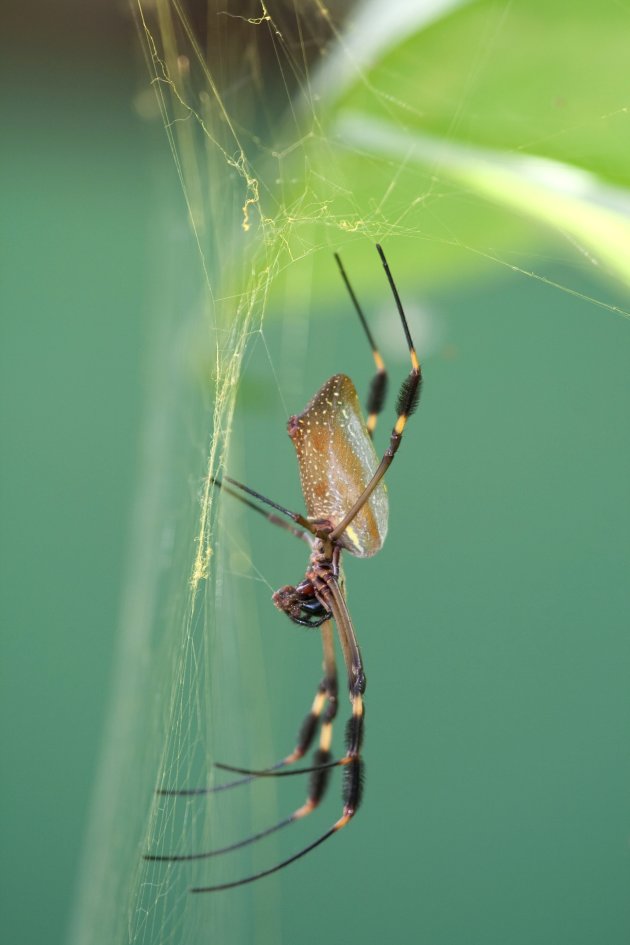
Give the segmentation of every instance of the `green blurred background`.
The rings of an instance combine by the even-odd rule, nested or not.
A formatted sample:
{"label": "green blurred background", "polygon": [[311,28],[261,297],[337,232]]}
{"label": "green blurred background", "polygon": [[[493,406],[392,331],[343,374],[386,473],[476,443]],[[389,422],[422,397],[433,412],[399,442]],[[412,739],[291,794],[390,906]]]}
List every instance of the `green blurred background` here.
{"label": "green blurred background", "polygon": [[[172,688],[158,673],[146,691],[146,673],[174,668],[209,434],[212,358],[202,319],[182,340],[171,328],[199,303],[199,264],[161,123],[141,121],[133,102],[148,83],[133,25],[123,9],[68,4],[15,13],[5,34],[2,322],[2,723],[3,938],[17,943],[65,942],[76,901],[80,857],[111,691],[121,601],[134,599],[139,508],[147,497],[142,452],[157,414],[173,444],[164,514],[177,536],[179,557],[155,540],[150,549],[167,576],[156,619],[167,642],[154,638],[127,668],[142,694],[134,721],[150,746],[130,776],[138,790],[107,845],[88,852],[83,865],[100,858],[118,894],[80,912],[110,917],[85,941],[206,942],[418,941],[439,945],[626,943],[630,932],[628,693],[630,390],[628,319],[605,306],[630,309],[628,293],[565,241],[531,225],[531,243],[508,258],[537,278],[497,265],[475,266],[475,255],[453,246],[448,278],[424,278],[407,259],[414,231],[385,244],[425,360],[426,391],[389,479],[391,516],[389,541],[377,559],[346,562],[350,604],[368,669],[365,803],[352,827],[275,880],[212,900],[187,897],[190,871],[137,873],[140,853],[157,838],[185,853],[199,845],[194,808],[165,812],[166,830],[146,825]],[[292,628],[270,605],[270,587],[299,580],[305,563],[303,549],[225,504],[217,566],[224,582],[223,610],[195,621],[195,633],[212,626],[211,672],[218,676],[216,705],[230,704],[230,718],[200,712],[227,761],[265,763],[287,751],[319,677],[318,637]],[[316,255],[317,272],[331,271],[323,299],[272,296],[263,332],[251,336],[236,404],[230,472],[292,508],[300,506],[297,472],[284,424],[329,374],[345,370],[366,391],[370,362],[323,240]],[[364,233],[344,249],[396,380],[406,369],[404,345],[390,325],[391,308],[369,237]],[[228,799],[214,816],[226,821],[226,842],[267,824],[242,810],[259,803],[262,817],[281,816],[302,801],[302,786],[290,783]],[[338,783],[323,814],[255,855],[258,869],[304,844],[339,814]],[[248,859],[194,868],[194,881],[231,880],[252,866]],[[193,694],[182,699],[181,730],[166,736],[185,760]],[[307,257],[287,270],[295,285],[313,278]],[[84,870],[79,894],[105,895]],[[440,203],[429,212],[446,227],[449,212]],[[376,438],[384,444],[391,410]]]}
{"label": "green blurred background", "polygon": [[127,18],[109,4],[66,4],[3,7],[2,300],[1,382],[2,386],[2,722],[5,747],[2,778],[2,908],[4,941],[19,943],[65,941],[107,701],[136,474],[142,383],[142,360],[152,268],[155,191],[150,171],[163,143],[161,129],[142,126],[130,104],[137,88],[138,62],[134,32]]}

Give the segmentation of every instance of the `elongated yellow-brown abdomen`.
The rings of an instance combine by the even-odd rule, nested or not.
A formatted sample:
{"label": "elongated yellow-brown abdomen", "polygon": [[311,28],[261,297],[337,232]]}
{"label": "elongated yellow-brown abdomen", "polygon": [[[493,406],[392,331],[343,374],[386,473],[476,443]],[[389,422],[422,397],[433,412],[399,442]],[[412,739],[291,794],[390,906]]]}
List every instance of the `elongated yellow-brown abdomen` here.
{"label": "elongated yellow-brown abdomen", "polygon": [[[291,417],[288,423],[288,432],[296,448],[303,494],[309,519],[329,519],[333,526],[341,521],[365,488],[380,463],[367,430],[354,384],[348,376],[340,374],[332,377],[321,387],[301,414]],[[388,522],[388,500],[386,485],[382,481],[339,539],[339,544],[357,557],[373,556],[381,547],[386,537]]]}

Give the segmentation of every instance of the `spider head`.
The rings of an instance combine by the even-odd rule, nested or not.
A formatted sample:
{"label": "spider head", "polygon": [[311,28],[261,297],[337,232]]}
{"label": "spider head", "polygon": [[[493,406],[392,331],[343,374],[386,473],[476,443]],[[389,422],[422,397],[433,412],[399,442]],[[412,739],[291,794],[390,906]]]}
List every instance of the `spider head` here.
{"label": "spider head", "polygon": [[317,627],[330,618],[330,614],[316,596],[312,583],[306,579],[297,587],[288,585],[281,588],[274,593],[272,598],[275,606],[286,614],[296,624],[309,627]]}

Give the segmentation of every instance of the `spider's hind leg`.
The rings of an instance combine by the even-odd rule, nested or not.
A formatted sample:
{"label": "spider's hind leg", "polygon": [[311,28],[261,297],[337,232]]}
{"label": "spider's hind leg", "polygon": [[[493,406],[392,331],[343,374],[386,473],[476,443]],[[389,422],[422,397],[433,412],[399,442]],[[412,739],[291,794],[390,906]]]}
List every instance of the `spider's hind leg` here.
{"label": "spider's hind leg", "polygon": [[378,418],[382,410],[386,400],[388,385],[388,374],[381,354],[370,329],[361,306],[352,287],[339,255],[335,252],[334,256],[341,275],[352,301],[372,351],[376,369],[371,381],[367,401],[367,409],[368,417],[366,425],[369,435],[372,439]]}
{"label": "spider's hind leg", "polygon": [[422,372],[411,336],[402,304],[385,256],[380,245],[376,244],[398,311],[401,323],[408,346],[411,363],[411,370],[401,386],[396,406],[397,419],[390,435],[390,441],[376,470],[354,504],[335,527],[328,537],[333,542],[337,542],[346,529],[367,502],[393,461],[401,442],[408,419],[416,410],[419,400],[422,383]]}

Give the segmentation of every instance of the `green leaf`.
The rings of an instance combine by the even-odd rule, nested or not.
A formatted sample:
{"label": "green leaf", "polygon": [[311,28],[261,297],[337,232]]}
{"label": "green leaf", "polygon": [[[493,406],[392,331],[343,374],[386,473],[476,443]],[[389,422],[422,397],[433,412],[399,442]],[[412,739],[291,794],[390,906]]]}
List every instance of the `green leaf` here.
{"label": "green leaf", "polygon": [[[295,231],[305,234],[304,247],[331,240],[331,223],[344,232],[377,238],[404,237],[408,250],[397,250],[409,270],[421,268],[427,280],[452,279],[453,272],[478,271],[486,260],[529,272],[541,266],[530,254],[544,251],[569,267],[589,266],[629,284],[630,259],[626,249],[630,235],[626,36],[627,12],[618,5],[520,0],[507,4],[487,0],[457,7],[438,3],[421,23],[416,5],[393,2],[384,10],[368,3],[313,80],[312,88],[319,99],[324,134],[315,134],[296,157],[304,165],[297,181],[307,189],[296,195]],[[312,207],[326,208],[320,224]],[[307,193],[309,213],[303,214]]]}

